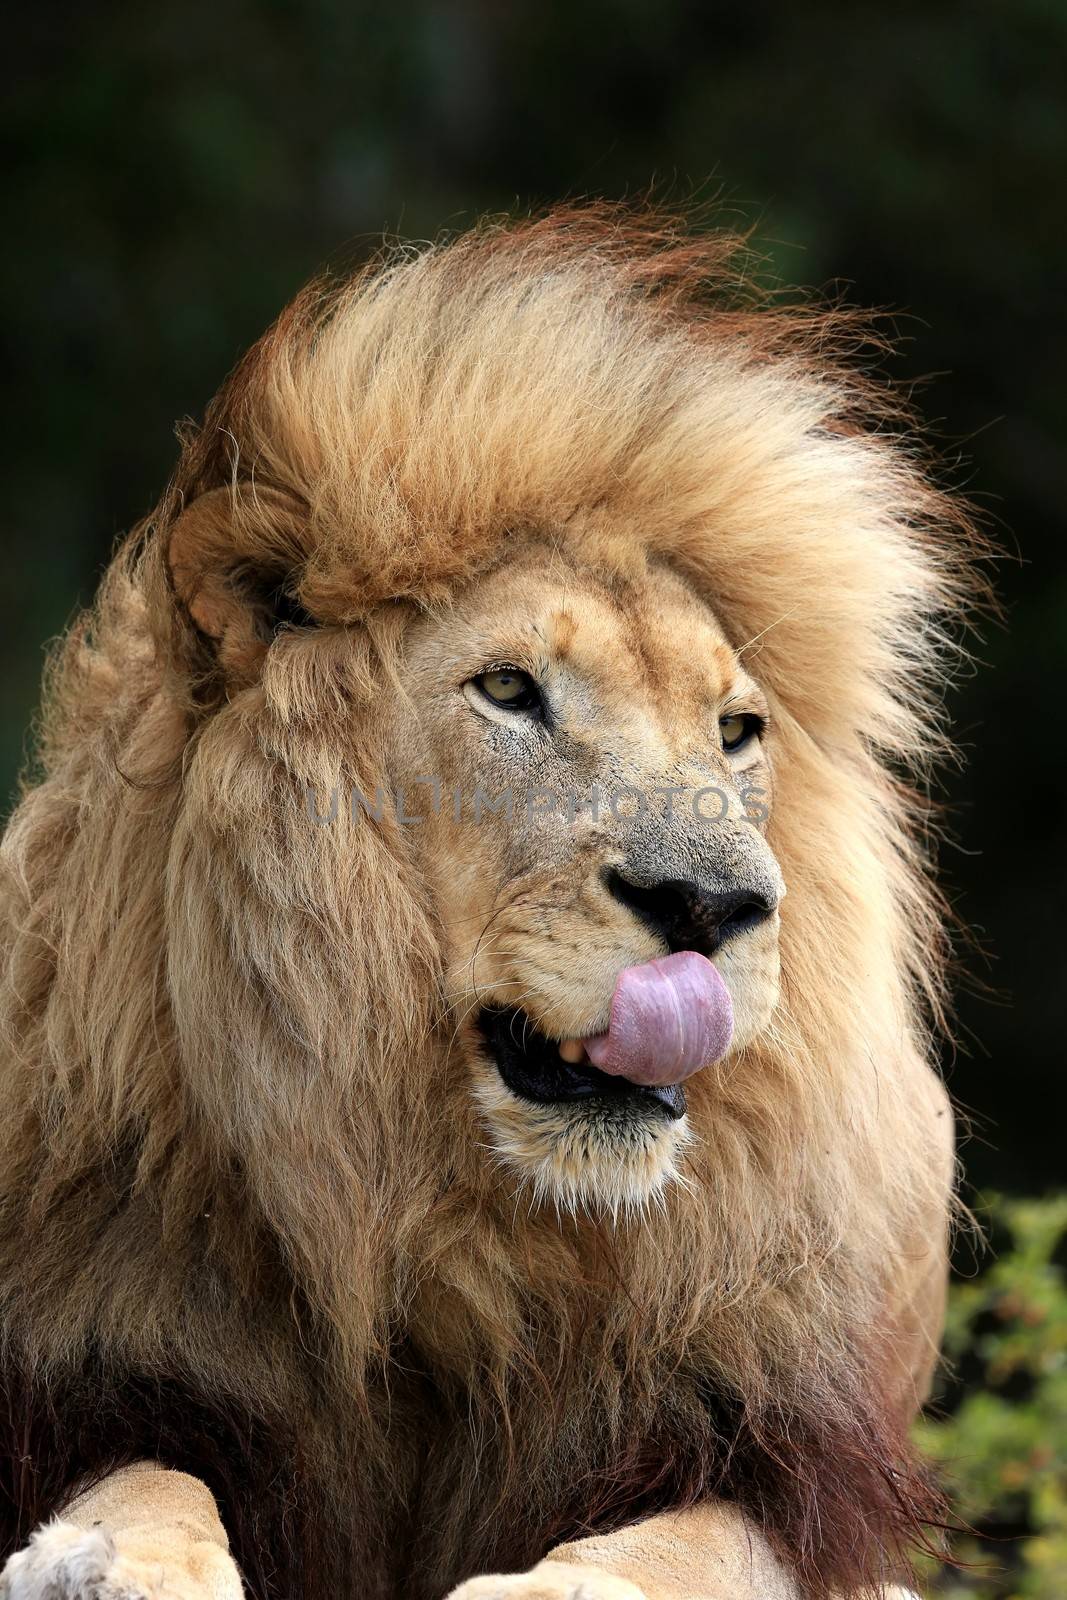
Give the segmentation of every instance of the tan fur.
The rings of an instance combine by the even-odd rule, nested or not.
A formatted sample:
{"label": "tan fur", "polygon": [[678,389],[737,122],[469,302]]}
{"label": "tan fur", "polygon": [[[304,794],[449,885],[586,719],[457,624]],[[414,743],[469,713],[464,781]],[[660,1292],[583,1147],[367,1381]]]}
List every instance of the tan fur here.
{"label": "tan fur", "polygon": [[66,1600],[91,1594],[99,1600],[133,1600],[137,1597],[156,1597],[160,1600],[241,1600],[242,1588],[214,1502],[202,1484],[187,1475],[140,1463],[113,1473],[105,1482],[79,1494],[55,1521],[36,1532],[27,1550],[13,1555],[0,1575],[0,1595],[5,1600]]}
{"label": "tan fur", "polygon": [[[475,1579],[455,1592],[450,1600],[798,1600],[797,1584],[769,1549],[763,1537],[731,1508],[719,1505],[665,1514],[614,1535],[561,1546],[532,1573],[512,1577]],[[884,1593],[884,1600],[916,1600],[911,1593],[895,1588]]]}
{"label": "tan fur", "polygon": [[[851,338],[849,321],[742,300],[727,239],[686,240],[658,222],[567,213],[514,228],[490,224],[449,246],[391,256],[350,281],[308,289],[231,378],[186,447],[168,496],[116,557],[93,614],[75,627],[51,670],[38,783],[28,789],[5,839],[0,920],[5,1115],[0,1131],[0,1291],[11,1367],[52,1384],[104,1351],[114,1367],[293,1423],[303,1472],[330,1527],[352,1527],[368,1595],[391,1595],[407,1560],[429,1562],[407,1591],[429,1595],[501,1556],[528,1566],[553,1540],[552,1510],[597,1521],[575,1498],[587,1472],[612,1479],[657,1436],[671,1387],[698,1374],[736,1399],[760,1439],[786,1402],[846,1432],[864,1396],[898,1433],[913,1406],[927,1323],[904,1326],[917,1252],[940,1264],[948,1202],[944,1101],[927,1065],[927,1019],[941,1010],[944,941],[924,856],[924,803],[910,787],[946,749],[940,714],[957,617],[973,591],[974,539],[960,510],[930,485],[888,399],[834,353]],[[648,936],[588,890],[620,837],[453,824],[446,813],[405,827],[393,808],[319,827],[305,800],[353,782],[365,796],[449,764],[466,779],[492,746],[461,694],[462,679],[525,648],[598,688],[588,762],[617,757],[626,782],[732,772],[699,744],[700,715],[737,690],[767,703],[771,812],[764,836],[736,817],[714,835],[723,872],[742,847],[788,889],[776,925],[723,962],[742,1026],[729,1061],[695,1079],[684,1137],[571,1147],[572,1129],[507,1100],[474,1040],[470,1015],[480,996],[515,994],[560,1038],[601,1021],[615,971],[655,952]],[[855,1505],[857,1571],[877,1580],[897,1558]],[[805,1535],[775,1555],[817,1587],[827,1557]],[[688,1388],[669,1415],[682,1434],[701,1426]],[[275,632],[279,594],[308,614]],[[542,975],[561,939],[574,947],[559,977]],[[502,903],[508,939],[478,943]],[[766,1502],[767,1536],[795,1537]],[[523,922],[522,869],[539,911]],[[382,1522],[363,1531],[368,1495]]]}

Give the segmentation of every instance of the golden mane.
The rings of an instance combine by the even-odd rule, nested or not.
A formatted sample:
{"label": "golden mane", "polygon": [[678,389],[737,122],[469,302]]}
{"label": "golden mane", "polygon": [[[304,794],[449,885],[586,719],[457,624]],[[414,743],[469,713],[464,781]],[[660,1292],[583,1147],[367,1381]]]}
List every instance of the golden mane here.
{"label": "golden mane", "polygon": [[[859,370],[855,319],[748,295],[737,240],[602,208],[492,224],[440,247],[391,252],[352,278],[309,287],[236,369],[184,447],[162,504],[115,556],[93,613],[77,624],[51,667],[39,766],[6,834],[0,888],[4,1117],[0,1133],[0,1294],[13,1430],[85,1392],[135,1450],[134,1414],[149,1391],[245,1415],[315,1476],[373,1485],[389,1515],[419,1485],[422,1548],[444,1574],[498,1547],[501,1516],[521,1501],[529,1541],[724,1487],[752,1511],[813,1587],[882,1578],[887,1550],[936,1513],[906,1461],[894,1352],[881,1318],[905,1245],[939,1212],[945,1173],[920,1069],[941,1004],[945,943],[925,854],[922,779],[945,747],[941,706],[980,548],[964,512],[931,483],[895,399]],[[438,606],[497,559],[502,542],[533,529],[598,562],[665,559],[705,595],[767,694],[781,747],[771,838],[790,890],[782,909],[783,998],[775,1027],[716,1083],[717,1117],[660,1215],[610,1230],[519,1210],[483,1154],[449,1136],[447,1053],[433,907],[396,821],[346,834],[308,822],[303,785],[330,790],[339,747],[353,750],[366,793],[382,773],[375,698],[387,693],[408,607]],[[216,551],[253,600],[301,608],[316,628],[204,636],[188,606],[209,606]],[[415,1442],[437,1407],[464,1417],[465,1456],[444,1445],[415,1473]],[[174,527],[198,515],[209,529],[202,571],[167,562]],[[599,1440],[582,1487],[565,1498],[583,1427]],[[236,1468],[206,1443],[196,1460],[221,1494]],[[53,1492],[43,1470],[32,1495],[11,1490],[24,1522]],[[99,1469],[86,1422],[64,1460]],[[257,1593],[282,1582],[245,1555]],[[414,1370],[436,1398],[404,1389]]]}

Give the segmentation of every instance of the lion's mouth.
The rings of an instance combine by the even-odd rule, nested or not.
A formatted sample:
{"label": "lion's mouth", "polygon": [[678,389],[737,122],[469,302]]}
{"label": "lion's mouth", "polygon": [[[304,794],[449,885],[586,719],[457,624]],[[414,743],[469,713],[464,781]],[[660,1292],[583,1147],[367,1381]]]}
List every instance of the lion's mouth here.
{"label": "lion's mouth", "polygon": [[682,1117],[687,1109],[685,1091],[681,1084],[649,1084],[632,1082],[624,1077],[601,1071],[586,1058],[576,1062],[566,1060],[560,1053],[560,1041],[544,1035],[522,1009],[484,1008],[479,1015],[479,1027],[505,1086],[521,1098],[541,1105],[603,1100],[621,1109],[628,1102],[635,1112],[653,1112],[674,1121]]}

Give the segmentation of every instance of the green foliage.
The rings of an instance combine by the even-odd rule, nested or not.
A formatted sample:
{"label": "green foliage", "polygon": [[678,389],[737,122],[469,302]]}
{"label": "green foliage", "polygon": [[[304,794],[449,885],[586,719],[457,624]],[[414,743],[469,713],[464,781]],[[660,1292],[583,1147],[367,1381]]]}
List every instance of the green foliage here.
{"label": "green foliage", "polygon": [[993,1200],[991,1206],[995,1236],[1002,1228],[1008,1238],[991,1265],[975,1279],[958,1283],[951,1294],[945,1348],[954,1372],[946,1381],[938,1415],[923,1419],[917,1432],[921,1448],[940,1465],[958,1518],[971,1529],[954,1537],[953,1553],[963,1570],[945,1570],[932,1581],[930,1591],[946,1600],[1063,1600],[1067,1593],[1067,1287],[1063,1264],[1067,1256],[1067,1195],[1041,1200]]}

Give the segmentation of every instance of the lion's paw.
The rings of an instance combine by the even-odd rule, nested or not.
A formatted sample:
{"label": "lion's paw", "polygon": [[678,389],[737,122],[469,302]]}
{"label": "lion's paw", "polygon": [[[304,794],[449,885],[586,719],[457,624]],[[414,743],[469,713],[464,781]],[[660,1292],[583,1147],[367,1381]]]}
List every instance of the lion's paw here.
{"label": "lion's paw", "polygon": [[103,1527],[85,1529],[58,1519],[37,1530],[26,1547],[10,1557],[0,1576],[0,1600],[241,1600],[242,1587],[238,1571],[227,1552],[207,1541],[183,1539],[176,1550],[164,1534],[153,1539],[146,1534],[117,1540]]}
{"label": "lion's paw", "polygon": [[468,1581],[452,1592],[447,1600],[646,1600],[641,1590],[628,1581],[595,1567],[545,1560],[525,1574],[478,1577]]}
{"label": "lion's paw", "polygon": [[110,1580],[116,1558],[115,1544],[103,1529],[86,1530],[57,1519],[36,1531],[25,1548],[10,1557],[0,1575],[0,1600],[99,1600],[108,1600],[130,1592],[115,1587]]}

